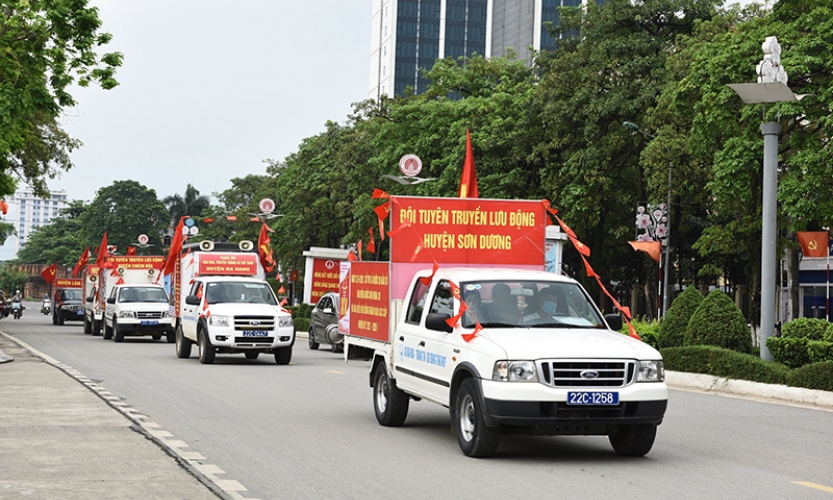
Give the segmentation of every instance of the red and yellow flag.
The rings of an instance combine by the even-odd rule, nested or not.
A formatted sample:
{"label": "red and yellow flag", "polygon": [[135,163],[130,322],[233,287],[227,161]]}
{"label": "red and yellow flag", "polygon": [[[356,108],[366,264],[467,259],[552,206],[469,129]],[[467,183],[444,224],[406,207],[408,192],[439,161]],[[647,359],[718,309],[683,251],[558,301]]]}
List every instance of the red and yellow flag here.
{"label": "red and yellow flag", "polygon": [[75,266],[73,272],[73,277],[77,277],[80,272],[87,264],[90,258],[90,251],[89,247],[85,247],[83,252]]}
{"label": "red and yellow flag", "polygon": [[798,231],[796,234],[803,253],[805,257],[828,257],[828,233],[823,231],[808,232]]}
{"label": "red and yellow flag", "polygon": [[466,135],[466,153],[458,195],[459,198],[479,198],[473,152],[471,141],[470,132],[467,128]]}
{"label": "red and yellow flag", "polygon": [[275,269],[276,264],[274,260],[270,239],[268,235],[266,222],[263,222],[261,230],[258,240],[258,252],[260,260],[265,272],[268,273]]}
{"label": "red and yellow flag", "polygon": [[107,239],[107,233],[105,232],[102,239],[101,243],[99,247],[95,264],[102,270],[106,261],[108,253],[107,248],[108,248]]}
{"label": "red and yellow flag", "polygon": [[57,263],[53,263],[53,264],[42,271],[41,275],[48,284],[50,284],[56,279],[57,267]]}

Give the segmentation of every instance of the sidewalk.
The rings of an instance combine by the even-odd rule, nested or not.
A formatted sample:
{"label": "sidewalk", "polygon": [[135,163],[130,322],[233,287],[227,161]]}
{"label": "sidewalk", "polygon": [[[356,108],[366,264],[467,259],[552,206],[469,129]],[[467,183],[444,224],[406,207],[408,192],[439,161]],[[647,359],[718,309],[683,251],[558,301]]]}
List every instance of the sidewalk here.
{"label": "sidewalk", "polygon": [[14,359],[0,364],[0,498],[65,499],[215,499],[223,496],[214,493],[183,465],[151,440],[147,432],[105,402],[87,386],[0,334],[0,350]]}

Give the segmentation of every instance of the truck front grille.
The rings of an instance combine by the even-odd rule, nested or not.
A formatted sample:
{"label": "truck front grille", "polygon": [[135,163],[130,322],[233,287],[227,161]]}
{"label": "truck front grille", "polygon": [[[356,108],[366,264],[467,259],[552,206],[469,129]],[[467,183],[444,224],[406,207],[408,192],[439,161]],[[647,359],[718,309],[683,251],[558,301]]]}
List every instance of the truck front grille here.
{"label": "truck front grille", "polygon": [[244,316],[234,316],[234,327],[235,331],[261,330],[274,331],[276,320],[274,316],[259,316],[248,315]]}
{"label": "truck front grille", "polygon": [[274,342],[274,337],[234,337],[234,342],[235,346],[242,347],[250,347],[263,346],[270,347]]}
{"label": "truck front grille", "polygon": [[138,319],[159,319],[163,317],[163,311],[138,311],[136,314]]}
{"label": "truck front grille", "polygon": [[635,370],[635,362],[628,360],[546,360],[536,362],[544,384],[554,387],[623,387],[633,382]]}

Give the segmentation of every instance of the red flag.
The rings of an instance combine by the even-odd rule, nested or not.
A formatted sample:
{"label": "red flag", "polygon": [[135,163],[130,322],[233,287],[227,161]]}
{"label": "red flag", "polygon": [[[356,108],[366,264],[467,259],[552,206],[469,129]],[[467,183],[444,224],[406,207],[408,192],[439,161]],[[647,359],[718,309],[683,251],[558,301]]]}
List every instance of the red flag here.
{"label": "red flag", "polygon": [[628,243],[632,246],[635,251],[642,251],[648,254],[651,258],[657,262],[660,262],[661,252],[661,243],[657,241],[629,241]]}
{"label": "red flag", "polygon": [[181,217],[179,222],[175,228],[170,249],[162,274],[167,275],[173,273],[176,263],[179,259],[183,243],[183,230],[185,217]]}
{"label": "red flag", "polygon": [[357,260],[356,256],[352,249],[351,249],[348,254],[348,261],[350,261],[352,262]]}
{"label": "red flag", "polygon": [[97,258],[95,263],[99,268],[103,268],[106,261],[107,255],[107,247],[108,249],[107,240],[107,234],[105,231],[97,254]]}
{"label": "red flag", "polygon": [[368,229],[369,237],[369,241],[367,245],[366,250],[371,253],[375,253],[375,244],[373,232],[373,228],[372,227]]}
{"label": "red flag", "polygon": [[482,326],[479,322],[479,320],[475,319],[475,328],[473,332],[469,334],[463,334],[461,335],[464,341],[466,342],[470,342],[479,332],[483,330]]}
{"label": "red flag", "polygon": [[458,198],[478,198],[478,191],[474,160],[470,134],[470,132],[467,128],[466,135],[466,153],[461,180],[458,192]]}
{"label": "red flag", "polygon": [[361,239],[357,242],[358,259],[361,261],[363,260],[362,253],[362,249],[363,243]]}
{"label": "red flag", "polygon": [[402,223],[397,229],[389,231],[388,234],[389,237],[392,237],[402,230],[411,226],[411,224],[410,220],[406,219],[402,222]]}
{"label": "red flag", "polygon": [[128,246],[127,250],[126,255],[136,255],[136,247],[134,246]]}
{"label": "red flag", "polygon": [[375,188],[373,193],[372,198],[376,199],[379,198],[390,198],[390,195],[386,192],[380,189],[376,188]]}
{"label": "red flag", "polygon": [[590,257],[590,248],[585,245],[578,239],[572,236],[568,236],[574,246],[580,254],[586,257]]}
{"label": "red flag", "polygon": [[582,255],[582,260],[585,266],[587,276],[590,277],[597,277],[597,275],[585,258]]}
{"label": "red flag", "polygon": [[828,257],[828,232],[808,232],[798,231],[796,234],[803,253],[805,257]]}
{"label": "red flag", "polygon": [[284,294],[286,293],[286,289],[282,286],[278,289],[278,294]]}
{"label": "red flag", "polygon": [[[430,276],[424,277],[419,278],[422,284],[426,286],[429,286],[439,267],[436,261],[434,261],[433,266],[432,272]],[[453,287],[452,290],[453,292]]]}
{"label": "red flag", "polygon": [[230,216],[226,216],[226,219],[229,221],[237,221],[237,217],[232,215]]}
{"label": "red flag", "polygon": [[286,298],[284,298],[280,303],[281,306],[287,305],[288,303],[288,299]]}
{"label": "red flag", "polygon": [[53,263],[53,264],[42,271],[41,275],[47,283],[51,284],[56,278],[57,268],[57,263]]}
{"label": "red flag", "polygon": [[8,205],[6,201],[4,200],[0,200],[0,213],[1,211],[3,215],[6,215],[8,211]]}
{"label": "red flag", "polygon": [[390,201],[382,205],[378,206],[374,209],[377,215],[380,233],[380,238],[383,242],[385,238],[384,224],[384,220],[389,216],[390,212],[390,206],[391,202]]}
{"label": "red flag", "polygon": [[274,260],[273,253],[271,247],[271,242],[268,235],[266,223],[264,222],[262,226],[258,241],[258,252],[261,263],[266,273],[270,272],[274,269],[276,264]]}
{"label": "red flag", "polygon": [[419,237],[419,240],[415,248],[411,258],[411,263],[413,263],[416,259],[418,255],[424,248],[424,241],[422,237]]}
{"label": "red flag", "polygon": [[205,223],[212,223],[216,220],[213,218],[204,218],[203,221]]}
{"label": "red flag", "polygon": [[82,253],[73,271],[73,277],[77,277],[80,272],[87,264],[89,260],[90,256],[90,252],[89,247],[86,247]]}

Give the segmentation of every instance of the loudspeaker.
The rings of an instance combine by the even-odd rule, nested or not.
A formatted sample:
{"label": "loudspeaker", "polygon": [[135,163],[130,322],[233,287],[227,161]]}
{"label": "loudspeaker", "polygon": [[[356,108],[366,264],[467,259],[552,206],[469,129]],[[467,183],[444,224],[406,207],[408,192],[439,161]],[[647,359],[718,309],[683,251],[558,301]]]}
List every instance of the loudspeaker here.
{"label": "loudspeaker", "polygon": [[252,241],[248,240],[244,240],[239,242],[239,249],[242,251],[249,251],[253,249],[254,248],[254,244]]}
{"label": "loudspeaker", "polygon": [[155,270],[153,269],[149,269],[148,271],[148,275],[151,276],[153,276],[155,274]]}
{"label": "loudspeaker", "polygon": [[209,251],[207,252],[213,251],[214,247],[214,242],[210,240],[205,240],[200,242],[200,249],[203,251]]}
{"label": "loudspeaker", "polygon": [[121,276],[123,276],[126,270],[124,267],[119,267],[117,270],[118,274]]}

